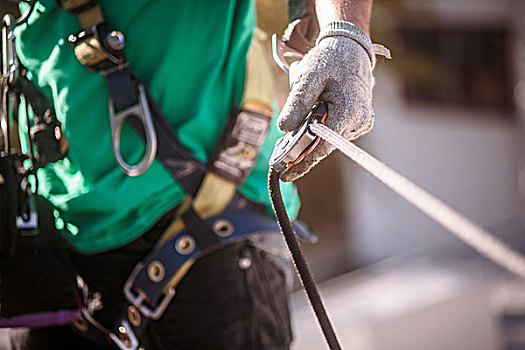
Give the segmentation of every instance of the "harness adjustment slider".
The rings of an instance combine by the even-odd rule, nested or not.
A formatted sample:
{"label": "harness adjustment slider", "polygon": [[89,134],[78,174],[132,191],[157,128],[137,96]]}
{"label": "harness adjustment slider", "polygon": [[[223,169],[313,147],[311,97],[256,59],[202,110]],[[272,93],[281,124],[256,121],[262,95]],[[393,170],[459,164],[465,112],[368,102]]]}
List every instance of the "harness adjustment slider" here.
{"label": "harness adjustment slider", "polygon": [[175,294],[175,288],[171,287],[166,290],[163,299],[155,307],[151,307],[151,305],[146,305],[146,298],[144,294],[140,289],[136,291],[136,294],[132,291],[133,285],[138,274],[141,270],[143,266],[140,262],[134,270],[126,282],[123,289],[124,294],[126,299],[130,303],[145,316],[151,319],[156,320],[160,318],[168,306],[171,300]]}
{"label": "harness adjustment slider", "polygon": [[112,29],[108,22],[101,22],[68,37],[68,41],[72,44],[76,58],[83,65],[95,71],[103,71],[126,62],[126,58],[122,50],[125,45],[125,38],[122,32]]}

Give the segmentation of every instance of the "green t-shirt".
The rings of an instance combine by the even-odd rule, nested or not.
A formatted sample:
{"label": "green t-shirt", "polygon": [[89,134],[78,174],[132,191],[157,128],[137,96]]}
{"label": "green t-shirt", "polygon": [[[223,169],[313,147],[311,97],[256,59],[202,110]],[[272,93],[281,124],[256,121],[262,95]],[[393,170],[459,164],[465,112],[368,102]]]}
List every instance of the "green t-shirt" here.
{"label": "green t-shirt", "polygon": [[[77,17],[57,7],[54,0],[40,0],[26,25],[17,30],[17,47],[22,63],[28,68],[30,77],[54,102],[58,118],[62,123],[70,143],[69,157],[38,171],[39,191],[57,207],[57,223],[67,229],[66,237],[78,250],[89,253],[112,249],[128,242],[145,232],[169,209],[183,198],[184,193],[158,160],[141,176],[129,177],[118,168],[113,155],[108,110],[108,94],[104,79],[100,74],[90,71],[78,62],[67,39],[68,35],[80,31]],[[244,0],[227,1],[145,0],[125,1],[105,0],[100,2],[105,16],[114,28],[121,30],[126,36],[125,52],[134,71],[142,78],[177,133],[182,143],[201,161],[206,162],[221,134],[233,101],[236,105],[240,104],[244,83],[244,68],[255,20],[253,2]],[[254,169],[240,190],[247,197],[270,207],[267,185],[267,161],[279,132],[273,124]],[[121,133],[122,154],[131,164],[142,157],[143,143],[127,124]],[[283,191],[291,216],[296,215],[299,203],[292,184],[283,184]]]}

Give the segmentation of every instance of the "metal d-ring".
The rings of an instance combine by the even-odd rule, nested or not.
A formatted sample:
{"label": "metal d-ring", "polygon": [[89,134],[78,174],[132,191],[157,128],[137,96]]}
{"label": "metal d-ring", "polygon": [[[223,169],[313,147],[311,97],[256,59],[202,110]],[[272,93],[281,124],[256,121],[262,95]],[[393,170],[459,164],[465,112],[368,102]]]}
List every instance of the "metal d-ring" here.
{"label": "metal d-ring", "polygon": [[[138,84],[138,103],[128,108],[118,112],[115,111],[115,107],[111,98],[109,101],[109,107],[113,149],[117,163],[122,170],[128,175],[133,177],[143,174],[151,165],[155,158],[157,150],[157,137],[153,123],[152,118],[147,99],[144,84]],[[122,126],[126,119],[132,117],[136,117],[141,121],[145,136],[146,148],[143,159],[137,165],[129,165],[124,159],[121,153],[120,141]]]}

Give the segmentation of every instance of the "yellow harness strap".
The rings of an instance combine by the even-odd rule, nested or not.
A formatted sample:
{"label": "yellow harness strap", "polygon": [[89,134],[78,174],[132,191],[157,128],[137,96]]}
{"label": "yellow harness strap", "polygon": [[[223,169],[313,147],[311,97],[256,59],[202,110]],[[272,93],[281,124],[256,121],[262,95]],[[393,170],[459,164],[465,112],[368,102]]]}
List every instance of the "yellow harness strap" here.
{"label": "yellow harness strap", "polygon": [[264,47],[264,42],[266,39],[266,33],[256,27],[248,53],[246,68],[245,85],[242,106],[244,109],[259,113],[264,115],[271,116],[273,112],[271,105],[275,99],[275,86],[271,67],[269,59],[269,55]]}
{"label": "yellow harness strap", "polygon": [[97,4],[97,5],[85,11],[78,14],[78,18],[80,25],[82,29],[88,29],[104,20],[104,18],[100,5]]}
{"label": "yellow harness strap", "polygon": [[236,188],[235,184],[211,172],[208,171],[195,198],[187,197],[181,202],[172,222],[165,231],[157,243],[157,247],[177,234],[185,228],[184,222],[180,217],[191,205],[195,211],[203,220],[221,213],[230,202],[234,195]]}
{"label": "yellow harness strap", "polygon": [[[261,30],[256,28],[248,53],[246,68],[242,107],[245,109],[271,117],[273,112],[271,105],[275,98],[275,87],[271,65],[270,57],[265,48],[264,44],[266,34]],[[214,216],[222,212],[234,196],[236,188],[236,184],[223,178],[212,172],[208,172],[197,194],[193,200],[188,197],[179,205],[179,209],[173,221],[168,227],[156,245],[161,245],[184,229],[185,227],[180,215],[191,205],[197,214],[204,219]]]}
{"label": "yellow harness strap", "polygon": [[59,3],[60,7],[68,11],[74,12],[77,16],[81,26],[83,30],[89,29],[93,26],[102,22],[104,18],[102,10],[99,4],[94,2],[93,0],[60,0]]}

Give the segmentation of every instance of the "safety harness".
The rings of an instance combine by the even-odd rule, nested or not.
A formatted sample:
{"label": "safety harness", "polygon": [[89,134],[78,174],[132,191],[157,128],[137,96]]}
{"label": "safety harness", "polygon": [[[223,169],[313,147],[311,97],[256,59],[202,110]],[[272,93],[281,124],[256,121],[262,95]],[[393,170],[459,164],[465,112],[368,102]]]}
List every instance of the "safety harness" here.
{"label": "safety harness", "polygon": [[[2,20],[2,55],[0,84],[1,90],[0,124],[1,128],[0,141],[0,252],[0,327],[32,326],[36,327],[67,322],[80,313],[77,295],[75,288],[76,276],[69,264],[61,242],[60,234],[55,228],[52,208],[45,199],[37,195],[38,183],[35,175],[37,170],[65,157],[68,147],[67,139],[57,118],[52,104],[46,97],[27,77],[27,70],[19,62],[16,54],[14,28],[28,18],[28,13],[16,22],[12,15],[6,15]],[[20,119],[25,113],[27,152],[22,150],[19,129]],[[61,275],[60,282],[48,277],[50,273]],[[26,107],[24,113],[19,113],[22,105]]]}
{"label": "safety harness", "polygon": [[[108,329],[94,320],[89,303],[83,310],[83,317],[73,322],[77,330],[94,340],[106,343],[108,335],[121,349],[137,349],[149,322],[160,318],[174,295],[177,285],[198,258],[233,242],[247,238],[256,233],[278,232],[279,228],[275,220],[267,215],[263,207],[250,201],[237,191],[237,187],[243,183],[253,167],[268,130],[272,112],[273,86],[262,91],[259,85],[262,79],[271,84],[271,73],[262,53],[263,48],[255,35],[248,57],[246,74],[247,78],[242,107],[232,112],[221,141],[212,155],[208,165],[203,164],[185,149],[143,82],[133,71],[122,50],[125,45],[125,38],[123,33],[113,28],[104,18],[100,5],[94,0],[57,0],[57,5],[78,16],[82,30],[69,38],[79,63],[104,76],[109,91],[109,111],[115,157],[122,170],[131,176],[140,175],[150,166],[156,156],[186,193],[185,199],[179,204],[174,219],[162,236],[153,251],[136,266],[123,287],[126,302],[112,329]],[[130,165],[120,155],[120,131],[124,121],[128,121],[147,144],[144,157],[137,165]],[[313,240],[312,234],[305,225],[296,222],[294,226],[298,235],[308,240]]]}

